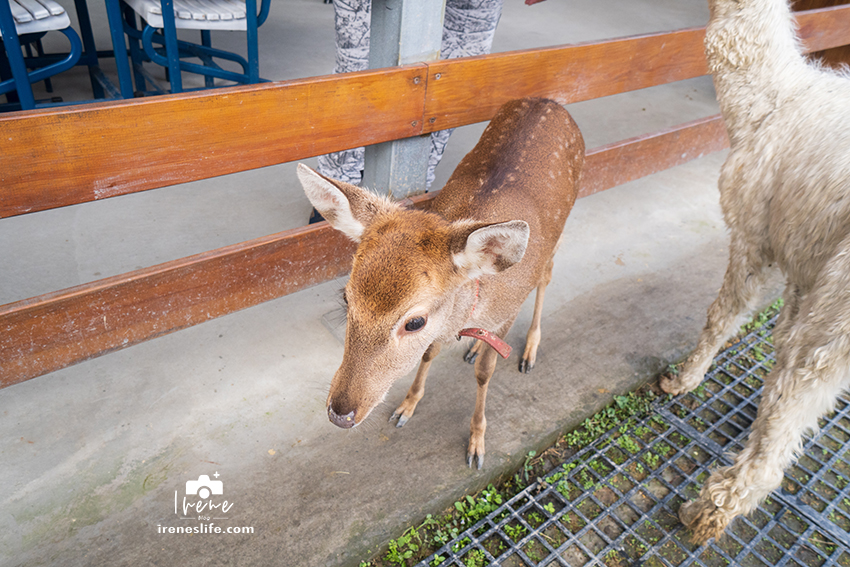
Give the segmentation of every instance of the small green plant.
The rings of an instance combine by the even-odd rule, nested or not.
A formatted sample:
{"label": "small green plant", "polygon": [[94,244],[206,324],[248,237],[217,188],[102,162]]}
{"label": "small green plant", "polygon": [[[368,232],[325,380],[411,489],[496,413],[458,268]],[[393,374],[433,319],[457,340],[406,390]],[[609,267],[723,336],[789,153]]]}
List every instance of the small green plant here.
{"label": "small green plant", "polygon": [[660,460],[658,456],[650,452],[644,453],[644,461],[653,469],[659,468],[658,467]]}
{"label": "small green plant", "polygon": [[525,534],[527,530],[524,526],[518,524],[514,526],[510,524],[506,524],[503,528],[505,532],[512,540],[516,542],[520,540]]}
{"label": "small green plant", "polygon": [[541,550],[537,550],[540,546],[537,542],[532,540],[525,546],[524,550],[526,554],[530,559],[536,563],[541,561],[543,558],[541,554]]}
{"label": "small green plant", "polygon": [[836,549],[836,545],[832,542],[828,540],[819,532],[814,532],[809,538],[809,542],[825,552],[829,555],[832,555]]}
{"label": "small green plant", "polygon": [[569,445],[579,448],[586,446],[595,441],[605,433],[618,426],[624,431],[636,423],[636,419],[650,413],[651,403],[655,396],[651,389],[641,394],[633,392],[623,396],[614,396],[614,403],[583,422],[580,428],[566,435],[564,439]]}
{"label": "small green plant", "polygon": [[469,552],[464,559],[464,565],[467,567],[484,567],[486,559],[486,556],[483,551],[475,549]]}
{"label": "small green plant", "polygon": [[452,546],[452,550],[456,553],[458,552],[472,541],[467,537],[464,538],[456,542]]}
{"label": "small green plant", "polygon": [[[399,565],[404,565],[406,560],[413,556],[414,552],[418,550],[421,543],[421,539],[415,527],[410,527],[398,539],[392,540],[388,543],[388,550],[385,559],[391,563],[395,563]],[[413,541],[415,538],[416,542]]]}
{"label": "small green plant", "polygon": [[580,482],[584,490],[589,490],[594,487],[595,481],[593,477],[588,473],[586,469],[582,469],[577,476],[578,481]]}
{"label": "small green plant", "polygon": [[431,563],[431,567],[436,567],[445,561],[445,557],[438,554],[435,554],[434,558]]}
{"label": "small green plant", "polygon": [[[666,422],[661,416],[657,415],[654,415],[649,419],[653,422],[664,428],[668,428],[668,424]],[[673,398],[671,395],[668,395],[668,400]]]}
{"label": "small green plant", "polygon": [[462,500],[455,502],[454,506],[456,510],[460,515],[460,521],[461,525],[473,524],[497,509],[502,504],[503,500],[502,496],[491,483],[487,488],[481,492],[477,498],[468,495]]}
{"label": "small green plant", "polygon": [[549,501],[549,503],[544,504],[543,509],[548,513],[551,515],[555,514],[555,508],[553,503]]}
{"label": "small green plant", "polygon": [[640,445],[630,436],[625,434],[617,438],[616,442],[618,446],[633,454],[637,453],[640,449]]}
{"label": "small green plant", "polygon": [[528,482],[530,473],[533,469],[533,466],[531,464],[532,459],[536,456],[536,451],[533,450],[528,452],[523,465],[523,471],[524,477],[526,482]]}
{"label": "small green plant", "polygon": [[598,473],[603,474],[608,470],[606,466],[601,462],[595,459],[593,459],[588,463],[591,469]]}

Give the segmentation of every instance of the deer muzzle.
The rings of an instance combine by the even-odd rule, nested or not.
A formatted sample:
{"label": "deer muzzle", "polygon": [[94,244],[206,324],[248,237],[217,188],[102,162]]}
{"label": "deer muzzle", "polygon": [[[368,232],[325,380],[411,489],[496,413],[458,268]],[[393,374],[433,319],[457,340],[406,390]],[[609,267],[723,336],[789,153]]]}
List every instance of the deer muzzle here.
{"label": "deer muzzle", "polygon": [[328,407],[328,412],[329,420],[335,425],[341,428],[346,429],[352,428],[356,425],[355,418],[356,409],[344,415],[338,415],[330,404]]}

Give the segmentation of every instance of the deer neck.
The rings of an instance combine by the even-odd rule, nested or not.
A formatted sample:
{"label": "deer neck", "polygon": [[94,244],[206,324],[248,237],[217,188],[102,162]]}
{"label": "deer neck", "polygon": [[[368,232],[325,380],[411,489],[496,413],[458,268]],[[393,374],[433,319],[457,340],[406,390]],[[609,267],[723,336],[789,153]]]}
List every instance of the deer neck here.
{"label": "deer neck", "polygon": [[483,341],[493,348],[503,358],[508,358],[513,348],[502,340],[498,335],[491,331],[484,328],[472,326],[466,326],[471,324],[475,316],[475,311],[478,306],[480,291],[480,279],[474,279],[473,301],[467,321],[457,335],[457,341],[464,337],[468,337]]}

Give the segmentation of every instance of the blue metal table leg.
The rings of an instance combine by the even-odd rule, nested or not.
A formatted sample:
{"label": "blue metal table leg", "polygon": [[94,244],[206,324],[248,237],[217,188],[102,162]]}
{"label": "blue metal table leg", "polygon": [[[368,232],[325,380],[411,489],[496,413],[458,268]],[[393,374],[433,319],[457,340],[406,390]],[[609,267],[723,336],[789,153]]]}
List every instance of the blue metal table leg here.
{"label": "blue metal table leg", "polygon": [[145,57],[141,40],[138,39],[141,33],[137,24],[137,17],[135,11],[128,5],[124,2],[123,9],[124,24],[128,42],[131,62],[135,84],[136,93],[142,93],[147,91],[147,79],[142,67]]}
{"label": "blue metal table leg", "polygon": [[259,59],[258,36],[258,21],[257,4],[256,0],[246,0],[247,32],[247,46],[249,67],[248,74],[250,83],[259,83]]}
{"label": "blue metal table leg", "polygon": [[84,48],[83,53],[80,61],[89,67],[92,87],[94,97],[98,99],[104,98],[105,94],[102,86],[95,77],[94,68],[99,66],[97,49],[95,43],[93,32],[86,0],[75,0],[75,8],[77,13],[80,30],[80,34]]}
{"label": "blue metal table leg", "polygon": [[[201,42],[204,47],[211,48],[211,34],[210,30],[201,30]],[[214,88],[214,78],[210,75],[204,75],[205,83],[205,88]]]}
{"label": "blue metal table leg", "polygon": [[35,102],[16,29],[15,23],[11,13],[11,8],[8,2],[4,0],[0,4],[0,34],[2,34],[11,72],[14,78],[21,106],[24,109],[31,109],[35,107]]}
{"label": "blue metal table leg", "polygon": [[163,23],[163,31],[168,62],[169,77],[171,85],[171,93],[177,93],[182,92],[182,81],[179,56],[179,47],[177,42],[173,0],[161,0]]}
{"label": "blue metal table leg", "polygon": [[118,73],[120,90],[122,98],[128,99],[133,98],[133,92],[131,72],[129,63],[122,22],[120,0],[105,0],[116,63]]}

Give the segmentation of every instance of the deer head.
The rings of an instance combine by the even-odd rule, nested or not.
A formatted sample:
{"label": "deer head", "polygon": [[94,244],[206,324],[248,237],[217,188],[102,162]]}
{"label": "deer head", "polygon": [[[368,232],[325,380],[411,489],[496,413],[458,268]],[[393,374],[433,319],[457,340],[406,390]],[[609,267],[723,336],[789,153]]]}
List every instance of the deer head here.
{"label": "deer head", "polygon": [[329,417],[334,424],[346,428],[359,424],[384,397],[395,380],[411,371],[432,343],[452,341],[470,317],[476,301],[476,279],[504,271],[522,259],[528,243],[529,229],[527,222],[519,220],[495,223],[464,221],[449,222],[434,213],[408,209],[358,187],[325,177],[300,164],[297,173],[309,200],[331,225],[359,244],[354,257],[350,279],[344,293],[347,310],[347,330],[343,360],[332,381],[327,401]]}

